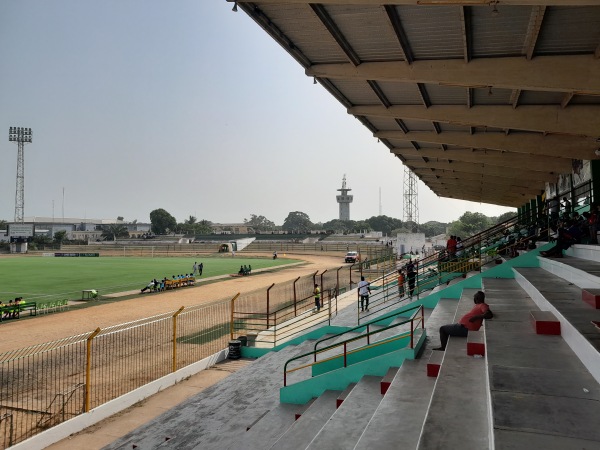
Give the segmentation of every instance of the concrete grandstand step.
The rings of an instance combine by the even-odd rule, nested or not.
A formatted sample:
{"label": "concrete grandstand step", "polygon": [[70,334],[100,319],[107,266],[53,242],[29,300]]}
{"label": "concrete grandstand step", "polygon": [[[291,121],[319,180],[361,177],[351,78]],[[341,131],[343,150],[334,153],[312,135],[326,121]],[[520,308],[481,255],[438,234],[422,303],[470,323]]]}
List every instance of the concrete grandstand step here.
{"label": "concrete grandstand step", "polygon": [[451,299],[443,298],[438,301],[436,306],[429,317],[426,321],[425,327],[427,331],[427,341],[429,347],[438,347],[441,345],[439,337],[439,328],[443,325],[453,323],[456,312],[459,302],[457,299]]}
{"label": "concrete grandstand step", "polygon": [[581,301],[581,289],[570,282],[541,268],[516,268],[515,272],[517,281],[540,308],[552,311],[556,317],[560,320],[563,337],[572,350],[583,360],[596,379],[600,381],[600,334],[591,322],[600,320],[600,311]]}
{"label": "concrete grandstand step", "polygon": [[[451,337],[447,344],[443,362],[435,386],[418,445],[418,449],[449,448],[455,447],[470,448],[490,448],[489,425],[489,417],[487,397],[487,387],[485,358],[474,358],[466,355],[466,339],[462,338]],[[465,289],[461,296],[454,320],[454,322],[473,307],[473,294],[478,291],[474,289]],[[468,398],[468,407],[464,404]],[[477,434],[471,431],[478,430]]]}
{"label": "concrete grandstand step", "polygon": [[390,367],[381,381],[380,386],[380,391],[382,395],[385,395],[389,389],[389,388],[399,369],[398,367]]}
{"label": "concrete grandstand step", "polygon": [[[222,449],[234,444],[246,431],[247,425],[251,424],[268,410],[272,410],[280,405],[278,391],[282,383],[283,373],[283,363],[292,356],[306,352],[315,342],[308,341],[296,346],[289,346],[277,352],[273,352],[260,358],[218,383],[189,399],[108,446],[107,449],[119,449],[136,445],[140,448],[156,448],[160,445],[174,446],[171,448],[191,448],[201,445],[203,449]],[[165,437],[171,438],[165,444]]]}
{"label": "concrete grandstand step", "polygon": [[540,256],[539,260],[541,268],[563,279],[568,281],[581,288],[597,288],[600,284],[600,261],[584,259],[572,256],[565,256],[559,259],[545,258]]}
{"label": "concrete grandstand step", "polygon": [[414,449],[417,445],[424,420],[435,384],[435,379],[424,376],[425,366],[428,359],[423,358],[415,360],[405,360],[394,378],[391,385],[357,443],[355,450],[386,450],[396,448]]}
{"label": "concrete grandstand step", "polygon": [[241,434],[235,442],[229,445],[228,450],[261,450],[272,445],[292,426],[295,421],[295,413],[297,409],[297,405],[287,404],[283,403],[268,411],[257,420],[246,433]]}
{"label": "concrete grandstand step", "polygon": [[[552,449],[575,448],[600,448],[600,431],[597,426],[597,418],[600,414],[600,386],[569,347],[561,336],[537,335],[529,323],[529,314],[522,306],[531,302],[528,292],[522,289],[518,281],[509,279],[486,280],[487,302],[495,313],[501,304],[504,308],[491,320],[486,322],[486,341],[490,391],[495,442],[495,448],[543,448]],[[556,282],[553,276],[548,274],[548,283],[552,284]],[[496,286],[494,293],[487,289],[488,284]],[[541,275],[536,269],[528,275]],[[512,313],[508,307],[512,304],[516,307]]]}
{"label": "concrete grandstand step", "polygon": [[336,410],[336,398],[340,395],[341,391],[326,391],[319,397],[312,404],[292,426],[287,430],[271,448],[274,450],[285,450],[306,448],[318,432],[329,419]]}
{"label": "concrete grandstand step", "polygon": [[306,449],[319,449],[338,450],[353,448],[381,401],[380,386],[381,377],[369,376],[364,376],[343,403],[335,412]]}

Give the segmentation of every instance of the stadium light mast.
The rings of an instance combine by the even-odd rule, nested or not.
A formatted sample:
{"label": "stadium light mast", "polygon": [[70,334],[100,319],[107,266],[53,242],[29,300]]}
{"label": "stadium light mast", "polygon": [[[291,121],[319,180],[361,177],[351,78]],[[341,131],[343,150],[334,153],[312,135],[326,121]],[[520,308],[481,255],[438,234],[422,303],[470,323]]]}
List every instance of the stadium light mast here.
{"label": "stadium light mast", "polygon": [[9,127],[9,142],[16,142],[18,147],[16,184],[15,203],[15,212],[14,219],[15,223],[23,223],[24,219],[24,144],[32,142],[32,132],[31,128],[15,127]]}
{"label": "stadium light mast", "polygon": [[416,232],[419,221],[418,198],[418,193],[417,178],[410,168],[405,167],[404,178],[404,220],[408,225],[411,232]]}

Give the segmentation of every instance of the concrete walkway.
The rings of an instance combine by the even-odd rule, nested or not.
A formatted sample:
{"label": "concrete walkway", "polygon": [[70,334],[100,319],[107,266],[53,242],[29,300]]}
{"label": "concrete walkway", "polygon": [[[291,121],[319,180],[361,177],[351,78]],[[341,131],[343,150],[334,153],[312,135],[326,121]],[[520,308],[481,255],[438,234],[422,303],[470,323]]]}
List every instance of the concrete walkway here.
{"label": "concrete walkway", "polygon": [[99,423],[48,447],[49,450],[98,450],[154,419],[189,398],[201,392],[249,364],[252,360],[226,360],[216,365],[196,374],[183,381],[156,394],[116,415],[110,417]]}

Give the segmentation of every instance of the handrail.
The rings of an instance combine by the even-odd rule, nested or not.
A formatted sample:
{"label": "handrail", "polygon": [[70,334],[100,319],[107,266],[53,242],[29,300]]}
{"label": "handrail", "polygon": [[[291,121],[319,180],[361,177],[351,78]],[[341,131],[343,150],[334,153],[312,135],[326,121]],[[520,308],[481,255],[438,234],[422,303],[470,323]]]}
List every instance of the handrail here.
{"label": "handrail", "polygon": [[418,305],[413,307],[406,309],[400,312],[392,313],[383,316],[365,324],[357,326],[343,332],[322,339],[318,341],[314,344],[314,350],[316,353],[318,344],[354,331],[387,319],[393,317],[395,317],[403,313],[419,308],[423,305]]}
{"label": "handrail", "polygon": [[[319,350],[314,350],[304,354],[289,359],[284,365],[284,387],[287,386],[287,367],[292,362],[310,355],[314,355],[314,362],[304,367],[313,366],[316,362],[316,354],[344,345],[344,367],[347,367],[346,355],[347,357],[347,344],[363,338],[367,337],[368,341],[370,336],[376,333],[380,333],[386,330],[400,326],[410,322],[411,324],[411,349],[414,344],[413,337],[414,330],[413,323],[419,311],[421,311],[421,316],[419,320],[422,330],[424,327],[424,310],[422,305],[420,305],[409,309],[419,309],[409,318],[402,322],[373,331],[369,331],[365,334],[325,347]],[[370,323],[357,328],[363,328],[371,324],[382,320],[384,318],[378,318]],[[338,337],[350,331],[349,329],[347,331],[340,333],[333,337]],[[398,312],[387,317],[401,315],[401,312]],[[362,350],[373,345],[369,343],[360,350]]]}

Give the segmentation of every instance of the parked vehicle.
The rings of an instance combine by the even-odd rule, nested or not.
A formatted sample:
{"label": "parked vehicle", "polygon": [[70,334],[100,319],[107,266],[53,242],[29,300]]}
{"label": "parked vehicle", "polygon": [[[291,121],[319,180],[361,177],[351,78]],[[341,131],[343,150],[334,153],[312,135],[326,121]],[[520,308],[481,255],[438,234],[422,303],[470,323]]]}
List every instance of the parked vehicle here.
{"label": "parked vehicle", "polygon": [[349,253],[348,251],[345,257],[345,262],[348,263],[354,263],[360,260],[358,253],[359,252],[354,251],[350,251]]}

